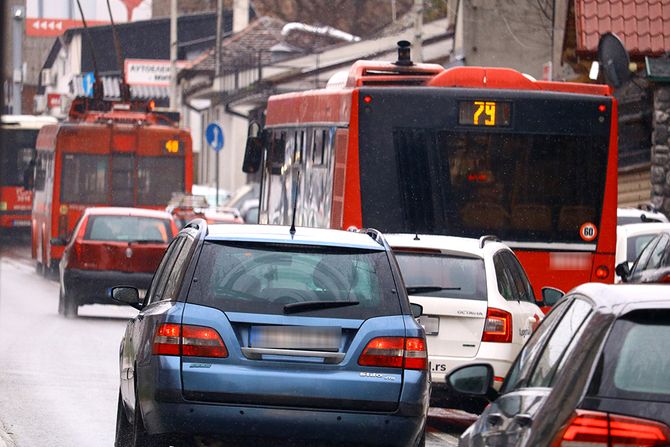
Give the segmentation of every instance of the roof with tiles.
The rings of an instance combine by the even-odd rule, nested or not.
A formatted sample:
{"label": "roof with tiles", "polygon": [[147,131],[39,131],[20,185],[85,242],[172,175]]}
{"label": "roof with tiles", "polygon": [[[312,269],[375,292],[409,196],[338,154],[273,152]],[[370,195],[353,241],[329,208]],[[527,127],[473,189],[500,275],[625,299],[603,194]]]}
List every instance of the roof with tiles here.
{"label": "roof with tiles", "polygon": [[607,32],[612,32],[622,39],[624,46],[632,56],[658,56],[670,50],[670,1],[666,0],[574,0],[577,41],[577,53],[591,55],[596,53],[600,36]]}

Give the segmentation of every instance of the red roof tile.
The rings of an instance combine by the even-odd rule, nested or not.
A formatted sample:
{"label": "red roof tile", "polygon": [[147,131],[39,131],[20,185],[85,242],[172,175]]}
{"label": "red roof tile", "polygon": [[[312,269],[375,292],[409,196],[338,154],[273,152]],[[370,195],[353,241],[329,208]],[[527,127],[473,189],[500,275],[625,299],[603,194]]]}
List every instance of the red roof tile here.
{"label": "red roof tile", "polygon": [[661,55],[670,50],[670,0],[574,0],[575,6],[575,18],[577,38],[577,53],[594,55],[597,51],[599,37],[606,32],[613,32],[621,38],[626,48],[632,56]]}

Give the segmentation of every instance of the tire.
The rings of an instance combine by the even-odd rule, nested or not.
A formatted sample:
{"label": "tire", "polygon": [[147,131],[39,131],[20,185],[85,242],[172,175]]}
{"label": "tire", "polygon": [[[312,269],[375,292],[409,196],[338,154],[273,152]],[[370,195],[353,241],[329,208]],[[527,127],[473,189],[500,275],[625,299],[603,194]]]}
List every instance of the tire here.
{"label": "tire", "polygon": [[120,389],[119,391],[116,424],[116,430],[114,446],[117,447],[123,447],[132,446],[133,436],[133,426],[128,420],[123,404]]}
{"label": "tire", "polygon": [[67,318],[76,318],[78,315],[78,303],[76,297],[71,293],[65,293],[64,291],[62,292],[63,298],[63,315]]}
{"label": "tire", "polygon": [[135,408],[132,427],[132,434],[130,446],[135,447],[158,447],[162,444],[154,437],[151,437],[147,432],[143,423],[139,401],[137,397],[137,390],[135,393]]}

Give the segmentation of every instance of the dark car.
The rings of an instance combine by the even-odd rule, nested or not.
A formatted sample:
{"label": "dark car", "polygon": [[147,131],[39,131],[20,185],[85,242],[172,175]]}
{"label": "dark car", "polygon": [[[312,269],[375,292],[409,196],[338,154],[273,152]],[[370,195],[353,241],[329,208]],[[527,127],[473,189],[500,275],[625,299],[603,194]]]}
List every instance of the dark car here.
{"label": "dark car", "polygon": [[59,313],[69,317],[77,316],[79,306],[87,304],[119,304],[110,299],[109,294],[111,287],[119,285],[131,285],[144,292],[148,289],[153,275],[165,250],[178,231],[172,218],[167,212],[143,209],[115,207],[87,208],[72,232],[72,236],[66,245],[59,267],[60,284]]}
{"label": "dark car", "polygon": [[453,390],[472,395],[488,396],[493,401],[461,437],[459,446],[669,446],[670,439],[670,289],[663,285],[620,285],[586,284],[575,289],[557,303],[521,351],[504,382],[500,395],[491,388],[493,381],[491,367],[485,364],[464,366],[446,378]]}
{"label": "dark car", "polygon": [[670,231],[663,231],[653,238],[643,249],[638,256],[631,268],[628,267],[628,263],[624,262],[616,266],[616,273],[621,277],[623,282],[630,283],[670,283]]}
{"label": "dark car", "polygon": [[394,255],[380,233],[300,228],[292,234],[287,227],[263,225],[210,225],[201,220],[189,223],[168,248],[145,299],[141,303],[134,288],[114,288],[112,296],[141,310],[129,323],[120,347],[120,385],[116,438],[116,446],[168,444],[197,437],[202,441],[222,439],[247,445],[366,445],[409,446],[424,445],[430,383],[424,330],[415,320],[421,306],[410,306]]}

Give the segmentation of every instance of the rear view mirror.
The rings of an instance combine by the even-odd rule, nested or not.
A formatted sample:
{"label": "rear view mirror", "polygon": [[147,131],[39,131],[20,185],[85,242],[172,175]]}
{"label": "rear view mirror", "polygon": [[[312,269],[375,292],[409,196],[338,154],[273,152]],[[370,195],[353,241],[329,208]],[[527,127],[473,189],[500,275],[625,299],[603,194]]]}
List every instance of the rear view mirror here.
{"label": "rear view mirror", "polygon": [[625,261],[615,266],[615,270],[616,274],[620,276],[623,282],[627,282],[628,279],[630,275],[630,269],[628,264],[629,263]]}
{"label": "rear view mirror", "polygon": [[127,304],[139,310],[142,308],[141,304],[138,289],[133,287],[122,286],[120,287],[113,287],[111,290],[111,298],[116,301]]}
{"label": "rear view mirror", "polygon": [[242,170],[246,173],[256,173],[260,168],[263,152],[263,136],[259,122],[253,121],[249,125],[248,130],[248,134]]}
{"label": "rear view mirror", "polygon": [[410,303],[410,306],[412,314],[414,318],[419,318],[423,313],[423,308],[424,307],[419,304],[414,303]]}
{"label": "rear view mirror", "polygon": [[447,385],[458,393],[467,395],[482,396],[487,396],[493,385],[494,374],[491,366],[487,364],[472,364],[458,368],[451,372],[446,378]]}
{"label": "rear view mirror", "polygon": [[544,306],[551,307],[555,305],[558,300],[566,294],[561,290],[556,288],[550,287],[542,287],[542,298]]}

